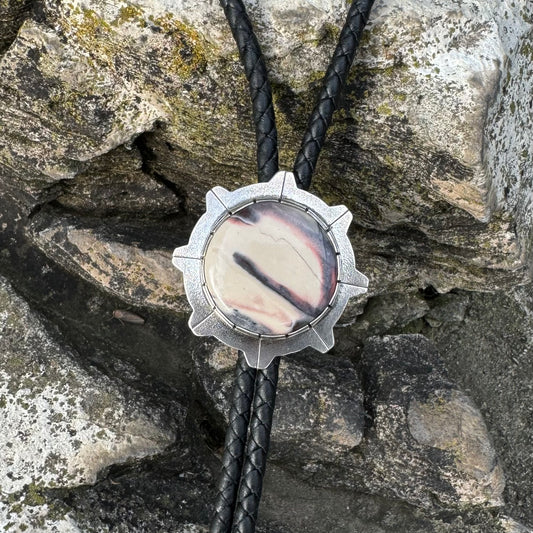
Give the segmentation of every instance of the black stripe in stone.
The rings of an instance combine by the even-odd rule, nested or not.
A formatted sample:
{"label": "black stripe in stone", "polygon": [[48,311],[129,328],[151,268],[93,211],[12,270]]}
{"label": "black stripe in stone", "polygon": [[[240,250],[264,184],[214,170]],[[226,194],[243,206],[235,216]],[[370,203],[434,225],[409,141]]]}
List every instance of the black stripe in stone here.
{"label": "black stripe in stone", "polygon": [[264,285],[283,297],[298,309],[313,318],[319,314],[321,310],[318,310],[307,302],[293,294],[288,288],[274,280],[259,269],[254,262],[250,260],[242,254],[235,252],[233,258],[237,265],[244,269],[248,273]]}

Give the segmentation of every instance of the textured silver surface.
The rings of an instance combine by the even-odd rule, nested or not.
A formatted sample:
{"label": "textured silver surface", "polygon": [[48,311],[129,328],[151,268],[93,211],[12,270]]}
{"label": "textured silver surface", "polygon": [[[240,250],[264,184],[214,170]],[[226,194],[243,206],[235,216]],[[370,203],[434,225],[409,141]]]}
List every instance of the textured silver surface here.
{"label": "textured silver surface", "polygon": [[[356,269],[353,250],[346,233],[353,217],[345,206],[329,206],[309,192],[298,189],[292,173],[280,170],[269,182],[250,185],[231,192],[217,185],[206,194],[206,212],[199,220],[193,230],[188,244],[174,250],[172,263],[183,272],[185,290],[193,311],[188,323],[194,334],[200,336],[213,336],[229,346],[243,351],[250,366],[265,369],[275,357],[296,352],[309,346],[325,354],[334,344],[333,327],[340,317],[350,297],[367,292],[368,279]],[[211,237],[219,226],[233,213],[251,203],[271,200],[279,201],[302,209],[315,218],[327,233],[338,255],[338,281],[336,291],[324,312],[305,327],[287,335],[261,335],[236,326],[217,308],[205,285],[203,259]]]}

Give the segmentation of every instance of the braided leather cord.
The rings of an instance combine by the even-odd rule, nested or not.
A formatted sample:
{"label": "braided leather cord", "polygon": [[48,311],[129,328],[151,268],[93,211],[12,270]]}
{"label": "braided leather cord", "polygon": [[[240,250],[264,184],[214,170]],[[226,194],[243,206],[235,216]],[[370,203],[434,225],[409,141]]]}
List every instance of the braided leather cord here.
{"label": "braided leather cord", "polygon": [[278,159],[277,132],[271,90],[266,67],[259,44],[254,33],[253,28],[241,0],[219,0],[223,8],[239,50],[240,55],[249,84],[253,110],[253,117],[256,131],[257,151],[258,182],[268,182],[278,170]]}
{"label": "braided leather cord", "polygon": [[248,366],[243,353],[239,351],[238,359],[236,368],[232,402],[229,415],[229,425],[226,433],[224,454],[222,460],[222,464],[214,515],[210,527],[210,533],[230,533],[233,521],[233,515],[237,498],[237,493],[240,482],[250,418],[251,407],[253,399],[257,370]]}
{"label": "braided leather cord", "polygon": [[[253,110],[253,117],[256,131],[258,182],[268,182],[278,170],[277,132],[271,90],[262,53],[251,24],[241,0],[221,0],[220,3],[223,8],[239,50],[249,84]],[[214,514],[210,527],[210,533],[230,533],[237,499],[237,493],[240,481],[248,432],[251,407],[255,389],[257,370],[248,366],[243,354],[239,352],[232,404],[229,417],[229,424],[226,434],[225,449],[222,460],[222,470],[219,482],[218,493]]]}
{"label": "braided leather cord", "polygon": [[278,356],[267,369],[258,371],[256,381],[256,387],[253,404],[253,411],[246,451],[246,459],[243,467],[236,508],[234,513],[232,533],[254,533],[262,491],[263,479],[266,467],[267,456],[269,447],[279,370],[280,359]]}
{"label": "braided leather cord", "polygon": [[313,172],[316,166],[321,149],[325,141],[326,133],[339,102],[341,91],[344,86],[358,46],[362,32],[367,22],[374,0],[353,0],[349,10],[345,24],[342,30],[331,62],[324,77],[322,88],[316,105],[311,116],[298,154],[293,169],[296,180],[300,188],[309,189]]}
{"label": "braided leather cord", "polygon": [[[239,352],[235,389],[226,439],[219,493],[210,533],[254,533],[267,459],[278,378],[280,358],[276,358],[266,370],[256,370],[248,367],[243,354]],[[311,116],[294,168],[295,177],[301,188],[308,189],[314,169],[335,109],[355,54],[358,43],[374,0],[353,0],[330,66],[326,73],[318,102]],[[266,182],[278,171],[277,133],[271,91],[263,58],[251,24],[241,0],[220,0],[238,47],[250,87],[257,143],[258,182]],[[250,423],[250,410],[253,395],[253,409]],[[247,435],[248,422],[251,427]]]}

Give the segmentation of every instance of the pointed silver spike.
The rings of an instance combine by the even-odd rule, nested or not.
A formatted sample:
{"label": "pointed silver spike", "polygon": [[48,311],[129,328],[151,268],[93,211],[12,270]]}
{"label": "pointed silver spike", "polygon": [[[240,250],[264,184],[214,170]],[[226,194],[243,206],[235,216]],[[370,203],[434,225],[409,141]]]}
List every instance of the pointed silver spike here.
{"label": "pointed silver spike", "polygon": [[330,207],[327,214],[325,222],[327,223],[329,228],[335,226],[335,230],[340,232],[341,231],[346,234],[352,221],[353,216],[349,210],[343,205],[339,205]]}
{"label": "pointed silver spike", "polygon": [[284,195],[285,191],[291,189],[292,183],[294,183],[294,176],[290,172],[281,171],[276,173],[270,181],[274,187],[279,188],[280,192],[279,194],[279,198],[282,199]]}
{"label": "pointed silver spike", "polygon": [[365,289],[367,289],[369,284],[369,279],[363,274],[355,268],[355,261],[351,262],[347,264],[345,262],[347,258],[342,257],[341,261],[342,269],[340,275],[341,277],[340,282],[349,285],[351,285]]}
{"label": "pointed silver spike", "polygon": [[191,261],[198,261],[200,258],[192,255],[188,245],[184,245],[175,249],[173,253],[172,264],[177,268],[183,272],[186,268],[186,264]]}
{"label": "pointed silver spike", "polygon": [[255,339],[253,343],[247,344],[246,348],[244,351],[245,358],[249,366],[253,368],[259,368],[263,369],[267,366],[260,366],[261,356],[261,338],[257,338],[259,339]]}
{"label": "pointed silver spike", "polygon": [[316,349],[322,353],[325,353],[331,349],[334,345],[334,335],[332,330],[332,326],[328,324],[324,324],[324,327],[320,327],[320,322],[311,329],[315,336],[314,340],[313,338],[309,339],[312,341],[311,346]]}
{"label": "pointed silver spike", "polygon": [[195,335],[200,336],[207,336],[213,334],[219,321],[214,310],[211,310],[207,315],[201,310],[195,310],[193,312],[189,320],[189,326]]}
{"label": "pointed silver spike", "polygon": [[367,292],[368,283],[368,279],[367,282],[366,286],[356,285],[342,282],[338,283],[343,286],[350,298],[351,297],[357,296]]}
{"label": "pointed silver spike", "polygon": [[226,211],[231,211],[228,207],[229,201],[229,197],[230,193],[225,189],[223,187],[217,186],[207,192],[206,197],[206,208],[207,212],[216,216],[222,215]]}

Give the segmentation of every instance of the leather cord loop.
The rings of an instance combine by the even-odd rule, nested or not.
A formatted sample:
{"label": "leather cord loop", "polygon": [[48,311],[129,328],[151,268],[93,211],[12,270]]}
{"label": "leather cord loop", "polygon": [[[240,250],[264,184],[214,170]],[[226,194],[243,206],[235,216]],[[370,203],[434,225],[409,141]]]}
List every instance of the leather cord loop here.
{"label": "leather cord loop", "polygon": [[338,43],[324,78],[318,101],[310,117],[299,152],[297,155],[293,170],[297,182],[300,188],[307,190],[311,184],[311,178],[316,166],[320,152],[325,141],[327,129],[331,123],[333,114],[338,107],[340,96],[353,61],[360,38],[369,16],[374,0],[353,0],[349,10],[345,24],[341,32]]}
{"label": "leather cord loop", "polygon": [[[230,412],[215,512],[209,533],[254,533],[267,459],[278,378],[280,358],[276,358],[266,370],[257,370],[248,366],[243,354],[239,352],[232,406]],[[344,86],[364,27],[367,21],[374,0],[353,0],[330,65],[326,73],[318,101],[310,118],[294,167],[294,173],[299,187],[305,189],[310,187],[312,176],[334,112],[338,105],[341,91]],[[267,182],[278,170],[277,132],[271,90],[263,57],[251,24],[241,0],[220,0],[235,39],[250,87],[257,144],[258,182]]]}

